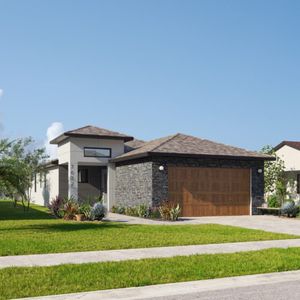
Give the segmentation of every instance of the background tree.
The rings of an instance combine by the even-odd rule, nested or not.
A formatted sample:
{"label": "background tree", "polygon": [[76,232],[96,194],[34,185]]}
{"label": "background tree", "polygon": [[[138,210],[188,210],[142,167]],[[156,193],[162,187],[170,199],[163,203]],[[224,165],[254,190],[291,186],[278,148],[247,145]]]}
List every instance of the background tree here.
{"label": "background tree", "polygon": [[15,199],[15,194],[21,199],[24,209],[30,206],[32,182],[37,173],[44,173],[43,163],[48,156],[45,153],[45,148],[34,148],[34,140],[31,138],[24,138],[11,141],[7,139],[0,140],[0,191],[11,196]]}

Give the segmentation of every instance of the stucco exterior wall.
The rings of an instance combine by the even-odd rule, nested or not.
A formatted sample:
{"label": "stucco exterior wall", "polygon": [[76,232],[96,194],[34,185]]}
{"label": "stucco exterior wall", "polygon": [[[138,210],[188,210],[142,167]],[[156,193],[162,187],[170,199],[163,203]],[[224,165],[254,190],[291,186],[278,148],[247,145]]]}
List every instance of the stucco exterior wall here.
{"label": "stucco exterior wall", "polygon": [[[193,158],[171,157],[154,157],[143,159],[116,164],[116,205],[134,205],[146,202],[155,207],[168,198],[168,166],[204,167],[233,168],[247,168],[251,170],[251,200],[252,214],[257,214],[257,207],[261,205],[264,201],[264,165],[263,161],[257,160],[224,159],[206,158]],[[159,170],[159,166],[163,166],[164,170]],[[262,173],[258,173],[258,169],[262,169]],[[136,194],[132,197],[132,193]]]}
{"label": "stucco exterior wall", "polygon": [[284,165],[286,173],[290,181],[288,185],[288,191],[290,194],[291,199],[292,199],[298,203],[299,203],[300,199],[300,194],[297,193],[297,174],[300,174],[300,151],[291,147],[287,145],[285,145],[276,151],[276,155],[281,158],[284,162]]}
{"label": "stucco exterior wall", "polygon": [[300,151],[291,147],[287,145],[284,145],[284,146],[277,150],[276,153],[284,162],[286,172],[287,171],[300,171]]}
{"label": "stucco exterior wall", "polygon": [[[95,185],[78,184],[78,169],[81,166],[108,166],[109,160],[124,153],[124,141],[117,139],[107,139],[85,138],[71,137],[58,145],[58,153],[59,165],[63,165],[67,166],[67,174],[62,169],[61,173],[63,178],[67,175],[67,181],[60,181],[64,186],[61,194],[65,195],[65,186],[67,182],[67,196],[75,199],[82,198],[88,193],[93,195],[97,195],[97,190],[92,188]],[[84,147],[101,148],[111,148],[111,157],[84,157]],[[105,190],[103,197],[107,202],[107,194]]]}
{"label": "stucco exterior wall", "polygon": [[57,146],[57,152],[59,163],[59,165],[68,163],[70,160],[70,150],[71,144],[69,140],[65,140],[67,141],[64,141]]}
{"label": "stucco exterior wall", "polygon": [[33,180],[32,184],[31,195],[31,199],[32,203],[38,204],[40,205],[47,206],[53,198],[55,198],[58,194],[59,196],[59,170],[58,166],[52,168],[48,170],[46,174],[40,178],[40,174],[36,174],[36,191],[35,193],[34,182]]}
{"label": "stucco exterior wall", "polygon": [[[95,164],[100,165],[107,165],[109,160],[110,159],[115,157],[124,153],[124,140],[102,139],[82,138],[78,138],[72,137],[58,145],[58,154],[59,164],[64,164],[70,162],[70,161],[85,165],[91,164],[91,165]],[[84,147],[110,148],[111,148],[111,158],[91,157],[84,157]]]}

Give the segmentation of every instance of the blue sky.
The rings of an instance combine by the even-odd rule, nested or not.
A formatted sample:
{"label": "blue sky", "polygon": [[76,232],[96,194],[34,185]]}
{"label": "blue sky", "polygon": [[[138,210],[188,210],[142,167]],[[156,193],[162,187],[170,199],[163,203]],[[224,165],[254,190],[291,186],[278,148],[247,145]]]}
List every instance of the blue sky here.
{"label": "blue sky", "polygon": [[0,135],[13,137],[32,135],[39,143],[45,139],[47,128],[54,122],[61,122],[66,130],[90,124],[126,133],[147,140],[179,132],[256,150],[267,144],[276,144],[284,139],[300,140],[300,1],[238,1],[220,0],[196,1],[154,0],[84,1],[50,0],[26,1],[0,0],[0,120],[2,124]]}

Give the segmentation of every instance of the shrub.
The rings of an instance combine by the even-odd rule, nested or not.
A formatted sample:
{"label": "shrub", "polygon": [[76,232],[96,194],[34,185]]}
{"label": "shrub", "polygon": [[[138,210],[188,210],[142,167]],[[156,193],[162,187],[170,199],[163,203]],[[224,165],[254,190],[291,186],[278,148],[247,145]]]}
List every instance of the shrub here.
{"label": "shrub", "polygon": [[106,216],[107,210],[105,206],[100,202],[96,202],[92,208],[91,213],[91,218],[94,220],[101,220]]}
{"label": "shrub", "polygon": [[283,204],[281,208],[281,212],[282,214],[286,214],[289,217],[295,217],[297,215],[298,211],[299,210],[297,206],[295,206],[295,202],[292,200],[288,200],[290,201],[287,201]]}
{"label": "shrub", "polygon": [[80,205],[88,205],[93,206],[94,204],[98,202],[102,202],[102,196],[93,196],[89,195],[82,199],[78,199],[80,200],[78,201]]}
{"label": "shrub", "polygon": [[181,211],[181,210],[178,203],[175,207],[175,204],[168,201],[164,201],[162,204],[158,209],[162,219],[165,220],[169,220],[174,221],[178,220],[179,215]]}
{"label": "shrub", "polygon": [[267,200],[268,206],[268,207],[272,208],[276,208],[280,207],[280,202],[277,196],[276,195],[272,195],[270,196],[269,196]]}
{"label": "shrub", "polygon": [[151,207],[153,208],[149,208],[148,216],[149,218],[158,219],[162,216],[161,215],[159,211],[159,208],[157,207]]}
{"label": "shrub", "polygon": [[137,207],[125,207],[125,214],[129,216],[138,216],[138,212]]}
{"label": "shrub", "polygon": [[138,217],[140,217],[144,218],[148,217],[149,213],[149,207],[145,204],[141,204],[137,206],[136,209]]}
{"label": "shrub", "polygon": [[112,213],[125,214],[125,207],[121,206],[113,206],[111,209],[111,211]]}
{"label": "shrub", "polygon": [[64,201],[62,197],[56,196],[56,197],[52,199],[52,200],[48,206],[49,209],[53,215],[59,218],[62,218],[63,214],[62,208],[63,208]]}
{"label": "shrub", "polygon": [[85,219],[87,220],[91,220],[92,218],[92,207],[90,205],[86,204],[85,204],[81,206],[80,205],[79,212],[79,213],[83,214]]}
{"label": "shrub", "polygon": [[121,206],[119,206],[118,208],[117,206],[117,211],[116,212],[120,214],[125,214],[125,207]]}
{"label": "shrub", "polygon": [[181,209],[179,205],[178,203],[176,207],[175,206],[171,207],[170,212],[170,220],[173,221],[177,221],[179,217],[180,211],[181,213]]}
{"label": "shrub", "polygon": [[166,201],[167,202],[163,202],[158,208],[160,215],[163,220],[170,220],[170,206],[168,202]]}
{"label": "shrub", "polygon": [[75,214],[77,214],[79,210],[79,206],[77,202],[74,199],[70,198],[69,199],[65,199],[65,203],[63,207],[64,216],[64,219],[69,220],[73,220],[75,216]]}

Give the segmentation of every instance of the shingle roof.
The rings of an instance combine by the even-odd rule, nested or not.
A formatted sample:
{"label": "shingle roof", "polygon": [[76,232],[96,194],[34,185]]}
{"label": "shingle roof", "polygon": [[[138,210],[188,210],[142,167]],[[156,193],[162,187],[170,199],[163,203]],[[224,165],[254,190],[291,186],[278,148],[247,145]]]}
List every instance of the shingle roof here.
{"label": "shingle roof", "polygon": [[273,157],[268,155],[246,150],[207,140],[179,133],[174,135],[169,136],[147,142],[139,148],[119,156],[112,160],[116,162],[152,155],[166,155],[193,156],[210,156],[238,158],[248,158],[269,160],[273,160]]}
{"label": "shingle roof", "polygon": [[133,140],[133,137],[127,135],[101,128],[100,128],[93,126],[89,125],[80,128],[65,132],[56,138],[51,141],[50,140],[50,144],[57,144],[61,142],[71,136],[76,137],[85,137],[100,138],[117,139],[121,139],[125,141],[129,141]]}
{"label": "shingle roof", "polygon": [[136,139],[132,139],[134,140],[127,142],[124,144],[125,148],[125,152],[128,152],[136,149],[139,148],[147,142],[140,140]]}
{"label": "shingle roof", "polygon": [[300,142],[298,141],[283,141],[275,147],[274,148],[275,151],[286,145],[298,150],[300,150]]}

